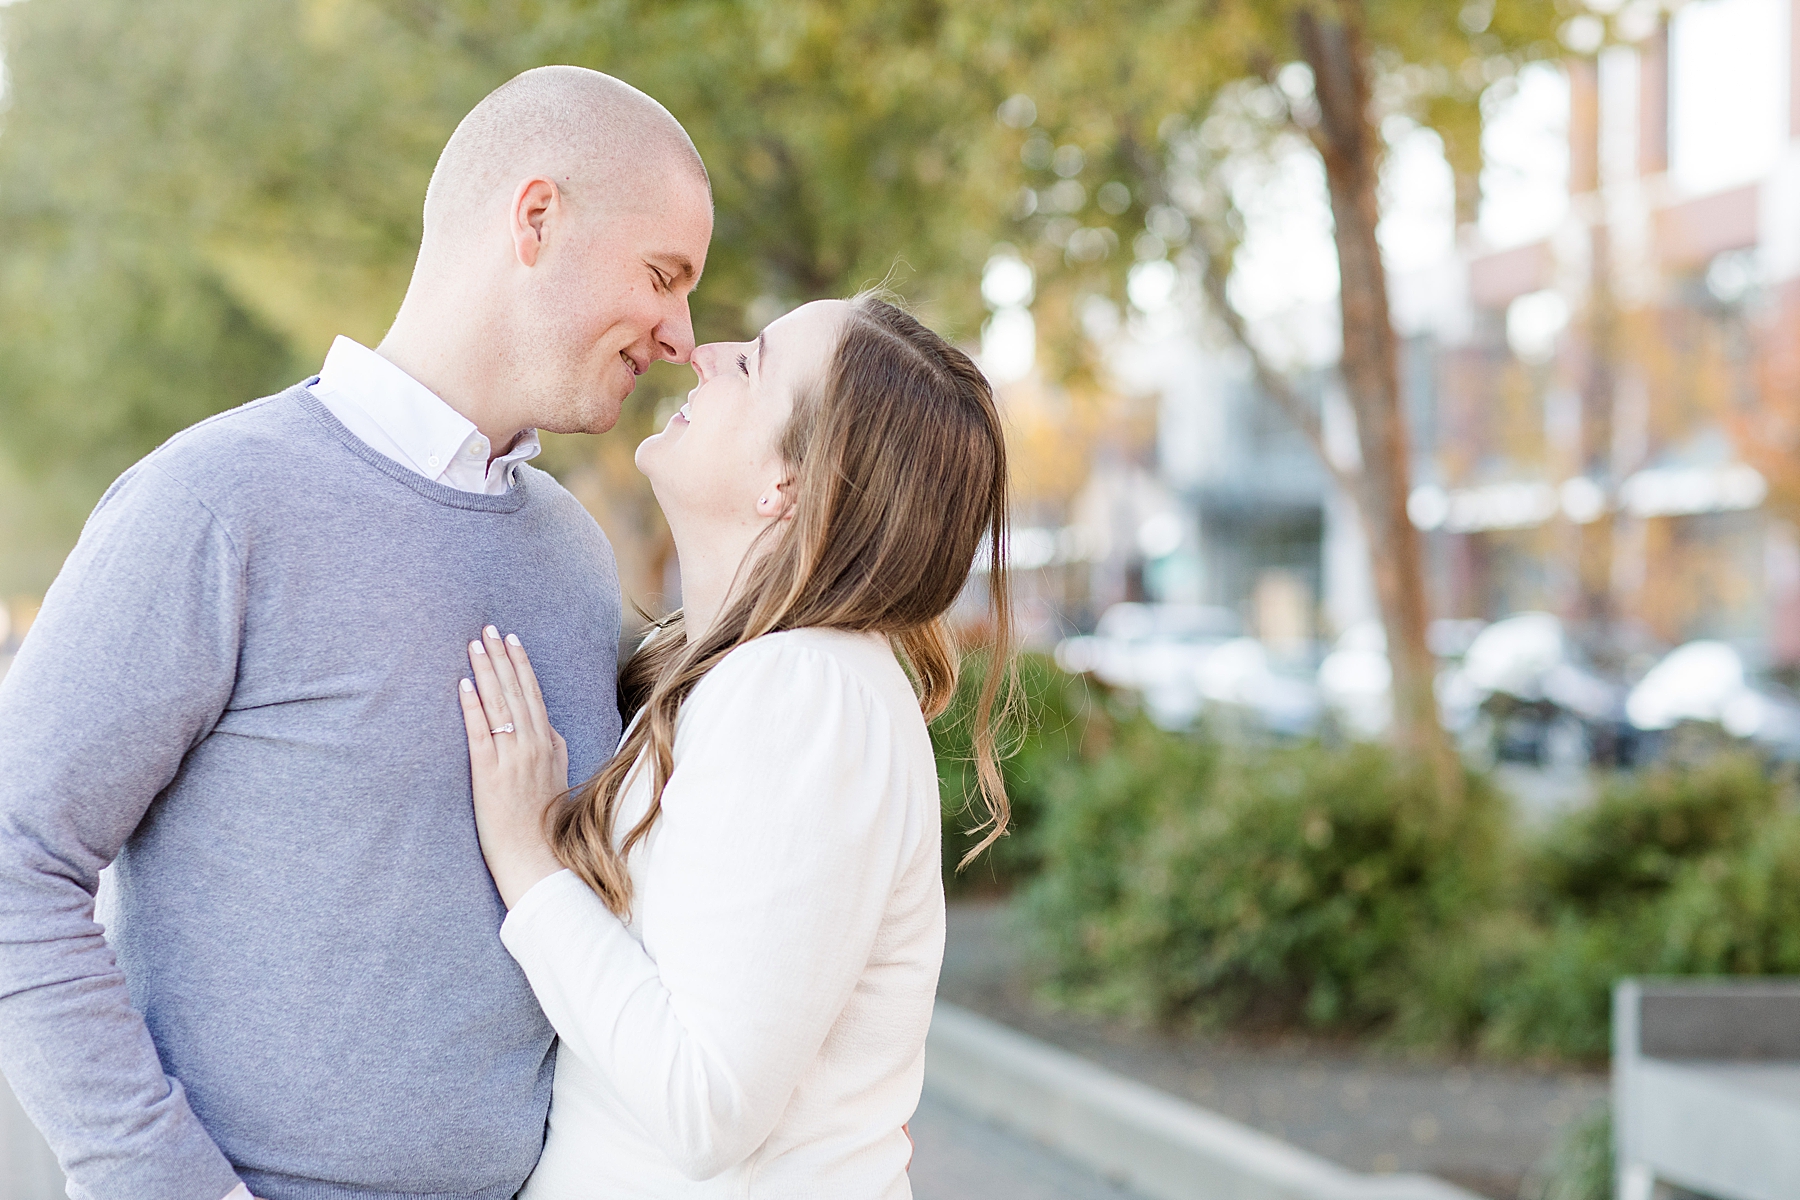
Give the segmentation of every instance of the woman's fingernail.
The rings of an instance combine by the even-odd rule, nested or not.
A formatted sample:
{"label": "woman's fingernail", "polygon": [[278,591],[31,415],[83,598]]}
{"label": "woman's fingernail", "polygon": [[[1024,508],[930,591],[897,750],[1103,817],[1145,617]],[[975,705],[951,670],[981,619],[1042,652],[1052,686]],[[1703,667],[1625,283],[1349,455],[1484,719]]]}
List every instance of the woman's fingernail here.
{"label": "woman's fingernail", "polygon": [[517,647],[522,647],[522,643],[516,634],[507,634],[505,640],[511,645]]}
{"label": "woman's fingernail", "polygon": [[484,632],[487,637],[498,639],[500,635],[494,625],[489,625],[485,627]]}
{"label": "woman's fingernail", "polygon": [[486,653],[484,644],[479,640],[475,640],[470,643],[470,652],[473,654],[484,654]]}
{"label": "woman's fingernail", "polygon": [[474,691],[474,685],[471,679],[464,678],[460,682],[460,690],[466,693]]}

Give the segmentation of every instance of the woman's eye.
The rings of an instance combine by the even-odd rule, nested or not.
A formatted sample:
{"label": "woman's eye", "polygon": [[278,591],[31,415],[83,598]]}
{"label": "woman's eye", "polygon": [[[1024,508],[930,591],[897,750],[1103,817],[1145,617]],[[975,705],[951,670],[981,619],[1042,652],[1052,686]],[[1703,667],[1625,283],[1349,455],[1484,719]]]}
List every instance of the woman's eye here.
{"label": "woman's eye", "polygon": [[747,354],[740,353],[736,358],[736,363],[738,368],[744,375],[748,376],[747,363]]}

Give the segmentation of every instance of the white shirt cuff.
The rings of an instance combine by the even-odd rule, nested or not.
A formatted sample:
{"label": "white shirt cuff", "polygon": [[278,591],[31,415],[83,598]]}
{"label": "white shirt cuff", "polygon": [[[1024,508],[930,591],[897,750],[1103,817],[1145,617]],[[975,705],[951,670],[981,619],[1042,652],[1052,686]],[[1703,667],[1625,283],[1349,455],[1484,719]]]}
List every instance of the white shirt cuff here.
{"label": "white shirt cuff", "polygon": [[245,1184],[241,1183],[223,1198],[221,1200],[255,1200]]}

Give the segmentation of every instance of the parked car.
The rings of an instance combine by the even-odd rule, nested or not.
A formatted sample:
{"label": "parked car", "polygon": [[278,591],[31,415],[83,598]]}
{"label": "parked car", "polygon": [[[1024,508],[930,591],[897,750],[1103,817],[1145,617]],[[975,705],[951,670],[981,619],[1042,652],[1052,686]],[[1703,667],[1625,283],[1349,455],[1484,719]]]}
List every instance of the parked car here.
{"label": "parked car", "polygon": [[[1624,689],[1584,662],[1555,615],[1528,611],[1487,624],[1465,620],[1435,620],[1427,636],[1441,665],[1434,684],[1441,719],[1467,755],[1479,761],[1506,760],[1573,769],[1593,761],[1628,762],[1632,740],[1623,712]],[[1392,718],[1391,672],[1383,629],[1374,621],[1349,628],[1320,666],[1319,686],[1341,729],[1357,737],[1376,737],[1385,732]]]}
{"label": "parked car", "polygon": [[1287,736],[1303,736],[1316,732],[1324,709],[1315,677],[1305,663],[1284,664],[1272,656],[1263,643],[1251,637],[1230,640],[1212,651],[1195,666],[1194,681],[1205,709],[1216,709],[1224,720],[1248,724],[1256,730]]}
{"label": "parked car", "polygon": [[1440,696],[1465,752],[1490,760],[1522,762],[1553,769],[1576,770],[1591,764],[1626,765],[1633,761],[1636,743],[1624,714],[1625,688],[1587,663],[1556,615],[1527,611],[1492,623],[1471,641],[1461,664],[1440,679]]}
{"label": "parked car", "polygon": [[1065,639],[1054,650],[1058,667],[1072,673],[1090,673],[1107,685],[1139,692],[1152,719],[1167,728],[1184,728],[1193,722],[1204,703],[1196,673],[1209,654],[1241,635],[1241,623],[1230,609],[1198,605],[1126,602],[1110,606],[1100,617],[1093,634]]}
{"label": "parked car", "polygon": [[[1388,658],[1385,629],[1379,620],[1367,620],[1346,628],[1319,666],[1318,685],[1325,704],[1342,730],[1357,738],[1373,739],[1384,735],[1392,721],[1391,666]],[[1487,625],[1479,620],[1440,619],[1429,624],[1427,644],[1441,662],[1455,663]],[[1460,723],[1445,706],[1441,675],[1439,693],[1441,712],[1448,726],[1455,729]]]}
{"label": "parked car", "polygon": [[1321,660],[1316,679],[1323,704],[1332,713],[1340,728],[1355,737],[1370,740],[1383,736],[1392,722],[1391,667],[1387,654],[1385,631],[1379,621],[1371,620],[1352,625],[1339,636],[1331,651]]}
{"label": "parked car", "polygon": [[1660,744],[1672,730],[1689,723],[1717,728],[1729,737],[1747,741],[1769,756],[1786,761],[1800,761],[1800,701],[1784,690],[1752,678],[1738,650],[1726,642],[1699,639],[1676,648],[1658,662],[1630,692],[1625,709],[1631,725]]}

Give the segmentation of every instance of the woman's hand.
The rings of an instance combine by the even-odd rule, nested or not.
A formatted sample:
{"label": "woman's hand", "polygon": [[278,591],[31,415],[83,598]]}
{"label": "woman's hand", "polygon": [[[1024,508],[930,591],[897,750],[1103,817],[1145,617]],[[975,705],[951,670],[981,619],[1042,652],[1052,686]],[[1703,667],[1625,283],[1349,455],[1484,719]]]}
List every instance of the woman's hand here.
{"label": "woman's hand", "polygon": [[459,694],[469,743],[476,824],[483,855],[500,894],[509,909],[536,883],[563,868],[550,849],[544,830],[545,814],[550,802],[568,788],[568,755],[565,741],[551,726],[529,658],[516,634],[502,638],[491,624],[468,648],[473,678],[461,681]]}

